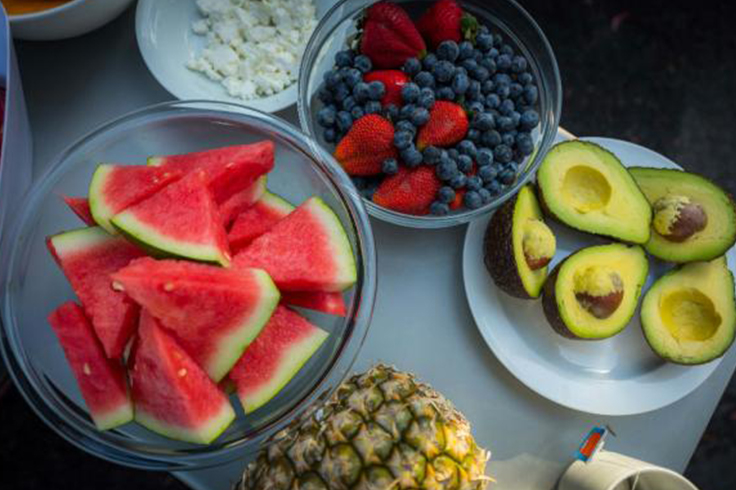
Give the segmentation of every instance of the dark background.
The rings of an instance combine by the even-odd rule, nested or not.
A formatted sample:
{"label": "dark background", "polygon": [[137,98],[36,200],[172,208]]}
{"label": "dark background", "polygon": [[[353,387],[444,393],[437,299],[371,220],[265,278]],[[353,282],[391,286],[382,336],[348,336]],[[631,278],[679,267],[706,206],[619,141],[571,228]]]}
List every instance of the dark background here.
{"label": "dark background", "polygon": [[[617,1],[573,0],[558,2],[546,0],[527,0],[521,2],[536,19],[549,38],[556,53],[562,75],[564,90],[562,125],[574,134],[619,138],[641,144],[667,156],[684,167],[704,174],[717,181],[733,193],[736,189],[736,169],[731,159],[736,147],[736,3],[728,1],[641,0],[637,2]],[[169,475],[131,470],[107,463],[80,451],[63,440],[43,424],[27,406],[12,386],[4,396],[0,410],[0,487],[7,489],[77,489],[88,488],[152,490],[186,489]],[[736,383],[732,380],[685,474],[703,490],[733,490],[736,485]],[[131,10],[115,22],[133,25],[133,14]],[[17,44],[22,72],[24,42]],[[678,430],[672,426],[661,430]]]}

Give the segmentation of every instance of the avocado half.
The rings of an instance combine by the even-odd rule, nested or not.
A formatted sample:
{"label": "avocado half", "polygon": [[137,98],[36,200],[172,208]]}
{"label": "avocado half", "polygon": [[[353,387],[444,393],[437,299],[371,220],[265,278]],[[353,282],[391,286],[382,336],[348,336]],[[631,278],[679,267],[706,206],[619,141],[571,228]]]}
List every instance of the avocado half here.
{"label": "avocado half", "polygon": [[594,143],[577,140],[558,143],[547,153],[537,173],[537,180],[541,202],[548,214],[564,224],[581,231],[604,236],[631,243],[644,244],[649,240],[652,215],[651,206],[628,171],[614,154]]}
{"label": "avocado half", "polygon": [[528,185],[523,187],[514,197],[510,199],[493,215],[486,230],[483,247],[485,266],[498,287],[508,294],[521,299],[531,299],[539,297],[548,274],[547,264],[554,256],[556,244],[554,236],[544,222],[542,212],[532,187]]}
{"label": "avocado half", "polygon": [[678,170],[634,167],[630,169],[631,174],[654,209],[651,237],[644,247],[650,254],[663,260],[679,263],[711,260],[722,255],[736,243],[736,208],[732,199],[726,191],[702,176]]}
{"label": "avocado half", "polygon": [[641,320],[644,336],[654,352],[666,360],[680,364],[690,365],[706,363],[722,356],[733,343],[736,332],[736,303],[734,295],[734,278],[727,266],[725,256],[709,262],[696,262],[684,265],[671,271],[655,282],[646,294],[642,303]]}
{"label": "avocado half", "polygon": [[582,249],[569,256],[553,270],[544,287],[543,296],[543,307],[546,318],[555,331],[565,337],[573,339],[595,340],[608,338],[617,334],[625,328],[635,313],[642,288],[647,278],[649,265],[645,252],[640,246],[611,243]]}

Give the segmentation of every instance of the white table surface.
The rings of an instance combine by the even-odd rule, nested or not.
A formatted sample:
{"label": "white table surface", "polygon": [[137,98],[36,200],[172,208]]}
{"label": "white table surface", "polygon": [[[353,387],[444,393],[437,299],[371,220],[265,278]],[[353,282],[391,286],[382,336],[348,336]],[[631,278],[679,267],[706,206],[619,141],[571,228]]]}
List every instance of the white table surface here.
{"label": "white table surface", "polygon": [[[494,453],[488,472],[497,480],[494,490],[551,490],[565,466],[570,463],[583,434],[594,424],[609,424],[619,436],[608,440],[606,448],[683,472],[736,366],[736,349],[731,350],[714,374],[692,394],[672,405],[651,413],[622,417],[600,417],[562,408],[527,389],[504,368],[486,346],[471,317],[463,289],[461,255],[465,226],[436,232],[403,229],[373,220],[378,252],[379,291],[372,326],[355,368],[360,370],[379,360],[413,372],[448,396],[472,422],[477,439]],[[101,123],[138,108],[172,98],[149,74],[136,47],[133,11],[129,10],[119,20],[92,34],[72,40],[53,43],[17,43],[18,55],[34,136],[35,153],[34,174],[36,178],[57,152]],[[227,490],[243,466],[242,462],[221,468],[176,475],[195,489]],[[293,107],[279,114],[296,123],[296,112]]]}

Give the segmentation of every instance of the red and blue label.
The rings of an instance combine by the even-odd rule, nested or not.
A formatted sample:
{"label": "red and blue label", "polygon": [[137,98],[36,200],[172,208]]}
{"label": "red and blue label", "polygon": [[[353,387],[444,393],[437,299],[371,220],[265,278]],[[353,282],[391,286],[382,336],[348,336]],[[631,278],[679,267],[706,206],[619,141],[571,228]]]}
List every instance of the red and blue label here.
{"label": "red and blue label", "polygon": [[587,462],[602,448],[605,437],[609,430],[604,427],[594,427],[583,440],[576,454],[576,458],[584,462]]}

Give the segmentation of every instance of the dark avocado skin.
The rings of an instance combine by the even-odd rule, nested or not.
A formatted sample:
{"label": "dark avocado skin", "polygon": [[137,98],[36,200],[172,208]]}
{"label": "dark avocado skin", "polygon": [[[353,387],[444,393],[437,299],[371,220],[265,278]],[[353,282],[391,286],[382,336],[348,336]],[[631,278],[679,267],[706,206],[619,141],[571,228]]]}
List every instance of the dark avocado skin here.
{"label": "dark avocado skin", "polygon": [[567,257],[554,268],[544,285],[543,289],[542,302],[543,310],[546,318],[551,327],[560,335],[566,338],[578,340],[593,340],[579,337],[572,333],[565,324],[560,315],[556,300],[556,294],[555,289],[556,283],[561,266],[567,261]]}
{"label": "dark avocado skin", "polygon": [[491,218],[485,233],[483,245],[485,266],[497,286],[511,296],[522,299],[533,299],[526,291],[521,279],[515,258],[513,247],[513,216],[518,194],[502,205]]}

